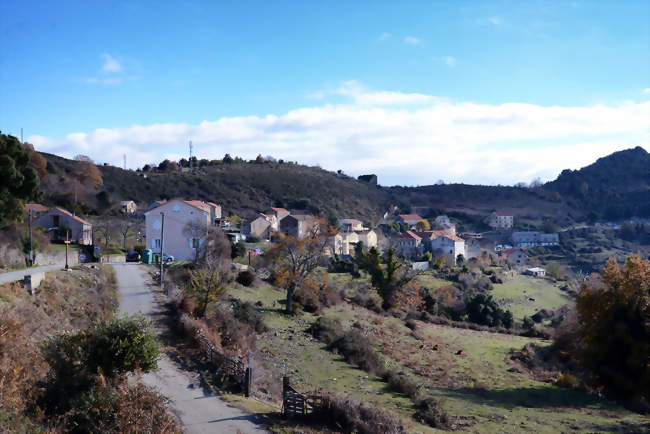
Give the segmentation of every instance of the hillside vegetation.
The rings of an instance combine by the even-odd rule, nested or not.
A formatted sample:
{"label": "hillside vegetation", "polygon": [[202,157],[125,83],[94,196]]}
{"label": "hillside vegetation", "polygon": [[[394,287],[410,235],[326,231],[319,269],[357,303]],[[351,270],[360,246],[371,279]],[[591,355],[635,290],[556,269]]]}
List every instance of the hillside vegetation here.
{"label": "hillside vegetation", "polygon": [[101,214],[116,206],[122,200],[133,200],[143,206],[157,200],[177,197],[216,201],[224,206],[225,215],[234,214],[248,216],[273,206],[302,210],[329,218],[355,217],[372,224],[376,223],[391,205],[396,205],[400,212],[410,212],[412,207],[426,218],[443,212],[461,219],[472,229],[485,229],[485,217],[494,210],[513,214],[520,225],[533,228],[542,226],[545,221],[551,220],[560,225],[568,225],[578,221],[650,216],[650,154],[638,147],[602,157],[593,164],[577,171],[565,170],[555,181],[535,186],[490,186],[459,184],[447,184],[412,187],[381,187],[357,180],[344,174],[287,162],[254,161],[246,162],[240,159],[201,161],[201,165],[193,171],[178,172],[176,163],[168,163],[163,170],[157,169],[141,172],[105,165],[92,172],[87,161],[70,160],[49,154],[43,154],[47,161],[46,173],[40,177],[46,204],[63,206],[87,214]]}

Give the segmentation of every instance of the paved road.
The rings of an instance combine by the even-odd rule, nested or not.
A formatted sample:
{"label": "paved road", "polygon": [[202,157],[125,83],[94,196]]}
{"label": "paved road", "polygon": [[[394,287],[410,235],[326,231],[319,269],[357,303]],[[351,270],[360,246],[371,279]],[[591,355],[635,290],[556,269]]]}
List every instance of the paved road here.
{"label": "paved road", "polygon": [[0,284],[2,284],[23,279],[25,275],[34,273],[51,271],[53,270],[62,269],[64,265],[47,265],[45,266],[41,266],[23,269],[16,271],[9,272],[0,274]]}
{"label": "paved road", "polygon": [[[159,367],[157,371],[143,376],[143,382],[157,389],[171,400],[172,404],[180,418],[184,429],[188,433],[265,433],[266,431],[253,422],[254,416],[227,405],[217,397],[202,389],[197,379],[193,379],[190,374],[182,370],[172,361],[164,356],[159,362]],[[146,273],[136,264],[112,264],[115,269],[121,298],[120,312],[131,314],[139,312],[146,314],[153,313],[155,306],[154,296],[145,283],[147,278]]]}

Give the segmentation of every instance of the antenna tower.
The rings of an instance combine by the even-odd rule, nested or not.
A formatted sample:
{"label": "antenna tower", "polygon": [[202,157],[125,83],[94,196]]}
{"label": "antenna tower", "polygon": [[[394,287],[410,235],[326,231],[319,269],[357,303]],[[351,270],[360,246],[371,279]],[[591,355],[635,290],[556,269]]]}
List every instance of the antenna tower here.
{"label": "antenna tower", "polygon": [[125,171],[126,169],[126,154],[123,154],[123,167]]}
{"label": "antenna tower", "polygon": [[192,166],[192,153],[193,147],[191,139],[189,142],[189,167],[191,170]]}

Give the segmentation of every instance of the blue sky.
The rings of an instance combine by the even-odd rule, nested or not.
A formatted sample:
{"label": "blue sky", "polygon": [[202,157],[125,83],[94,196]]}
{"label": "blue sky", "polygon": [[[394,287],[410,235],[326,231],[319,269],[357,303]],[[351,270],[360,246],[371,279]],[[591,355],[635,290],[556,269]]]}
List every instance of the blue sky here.
{"label": "blue sky", "polygon": [[[539,176],[549,180],[565,167],[578,167],[614,150],[639,145],[648,148],[650,121],[650,1],[500,2],[431,1],[427,2],[273,2],[263,1],[211,2],[44,2],[3,0],[0,4],[0,130],[18,135],[21,127],[38,149],[68,156],[83,152],[100,162],[118,163],[125,152],[131,167],[186,153],[186,141],[193,139],[198,155],[214,159],[228,152],[254,159],[257,152],[357,174],[375,172],[385,184],[425,184],[440,180],[507,184]],[[562,152],[563,160],[543,158],[550,148]],[[534,167],[516,168],[531,159],[539,160]]]}

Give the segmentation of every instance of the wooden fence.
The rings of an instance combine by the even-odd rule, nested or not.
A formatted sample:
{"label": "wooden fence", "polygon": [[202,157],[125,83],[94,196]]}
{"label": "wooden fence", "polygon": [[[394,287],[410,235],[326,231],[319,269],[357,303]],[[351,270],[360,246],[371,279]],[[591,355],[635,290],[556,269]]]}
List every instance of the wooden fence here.
{"label": "wooden fence", "polygon": [[311,414],[323,404],[323,396],[319,394],[304,394],[297,392],[294,388],[290,386],[288,377],[283,377],[283,395],[282,414],[285,416],[306,416]]}

